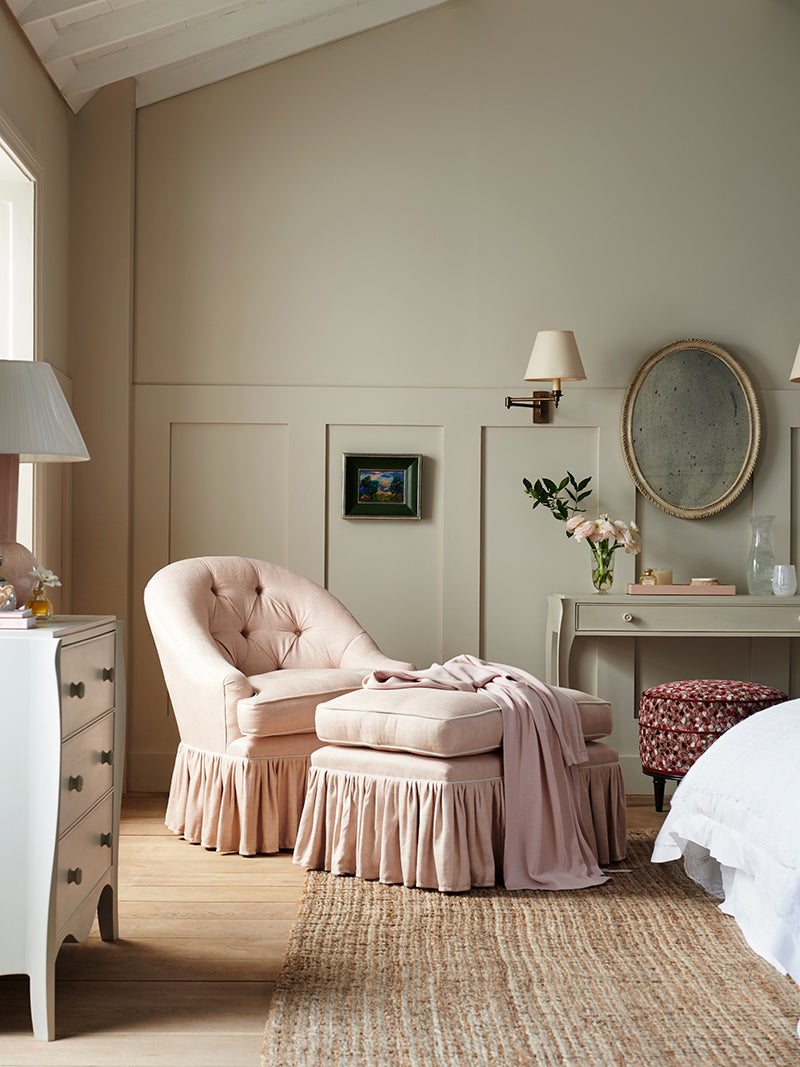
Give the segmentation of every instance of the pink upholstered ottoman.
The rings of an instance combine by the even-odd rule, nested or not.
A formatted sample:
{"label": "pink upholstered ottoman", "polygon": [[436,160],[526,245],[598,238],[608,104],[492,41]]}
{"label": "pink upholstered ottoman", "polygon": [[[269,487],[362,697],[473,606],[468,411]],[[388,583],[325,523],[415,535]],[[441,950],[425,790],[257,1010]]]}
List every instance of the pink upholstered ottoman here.
{"label": "pink upholstered ottoman", "polygon": [[[484,694],[420,688],[388,690],[359,690],[319,705],[316,720],[317,736],[326,744],[312,755],[309,783],[295,846],[294,861],[307,868],[444,891],[466,891],[472,886],[493,886],[501,875],[505,824],[502,752],[502,714],[496,703]],[[616,750],[598,739],[611,731],[612,709],[604,700],[568,690],[578,701],[587,748],[587,762],[570,770],[582,827],[601,864],[624,858],[626,819],[624,784]]]}
{"label": "pink upholstered ottoman", "polygon": [[639,705],[639,746],[642,771],[653,777],[656,810],[662,812],[666,779],[680,780],[703,752],[723,733],[738,722],[756,712],[788,699],[785,693],[772,687],[751,682],[705,679],[678,681],[661,684],[643,692]]}

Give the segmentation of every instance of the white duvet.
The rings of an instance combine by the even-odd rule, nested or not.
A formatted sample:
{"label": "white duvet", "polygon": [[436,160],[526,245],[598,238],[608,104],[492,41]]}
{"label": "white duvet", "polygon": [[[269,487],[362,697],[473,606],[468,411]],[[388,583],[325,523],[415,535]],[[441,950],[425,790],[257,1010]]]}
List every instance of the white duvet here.
{"label": "white duvet", "polygon": [[792,700],[759,712],[728,730],[700,757],[680,783],[672,799],[670,811],[655,842],[652,862],[663,862],[683,857],[687,874],[714,895],[724,898],[720,909],[734,917],[752,949],[800,984],[800,700]]}

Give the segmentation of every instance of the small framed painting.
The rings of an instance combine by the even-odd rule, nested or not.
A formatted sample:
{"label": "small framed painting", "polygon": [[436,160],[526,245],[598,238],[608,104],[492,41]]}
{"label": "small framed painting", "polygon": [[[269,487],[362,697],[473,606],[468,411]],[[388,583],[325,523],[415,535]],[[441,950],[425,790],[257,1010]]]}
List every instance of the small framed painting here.
{"label": "small framed painting", "polygon": [[342,517],[349,518],[421,519],[421,455],[367,454],[363,455],[344,453],[343,458],[343,500]]}

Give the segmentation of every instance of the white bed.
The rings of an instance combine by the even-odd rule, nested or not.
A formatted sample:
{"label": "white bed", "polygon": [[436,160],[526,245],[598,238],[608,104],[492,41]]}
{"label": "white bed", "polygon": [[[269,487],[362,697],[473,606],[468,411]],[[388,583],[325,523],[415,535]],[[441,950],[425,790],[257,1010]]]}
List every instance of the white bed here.
{"label": "white bed", "polygon": [[751,948],[800,985],[800,700],[792,700],[754,714],[722,735],[696,762],[675,790],[670,810],[655,843],[652,862],[664,862],[683,857],[687,874],[713,895],[723,898],[720,908],[735,918]]}

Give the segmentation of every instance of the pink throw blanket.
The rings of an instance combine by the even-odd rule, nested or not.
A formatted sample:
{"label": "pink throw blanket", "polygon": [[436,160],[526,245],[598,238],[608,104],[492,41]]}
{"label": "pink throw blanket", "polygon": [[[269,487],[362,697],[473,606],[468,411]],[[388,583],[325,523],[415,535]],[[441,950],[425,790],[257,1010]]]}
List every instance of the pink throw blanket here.
{"label": "pink throw blanket", "polygon": [[608,880],[599,867],[581,827],[568,767],[587,761],[578,708],[573,699],[517,668],[486,662],[465,654],[422,671],[377,670],[363,680],[364,688],[424,687],[486,692],[502,710],[505,807],[504,880],[507,889],[577,889],[602,884]]}

